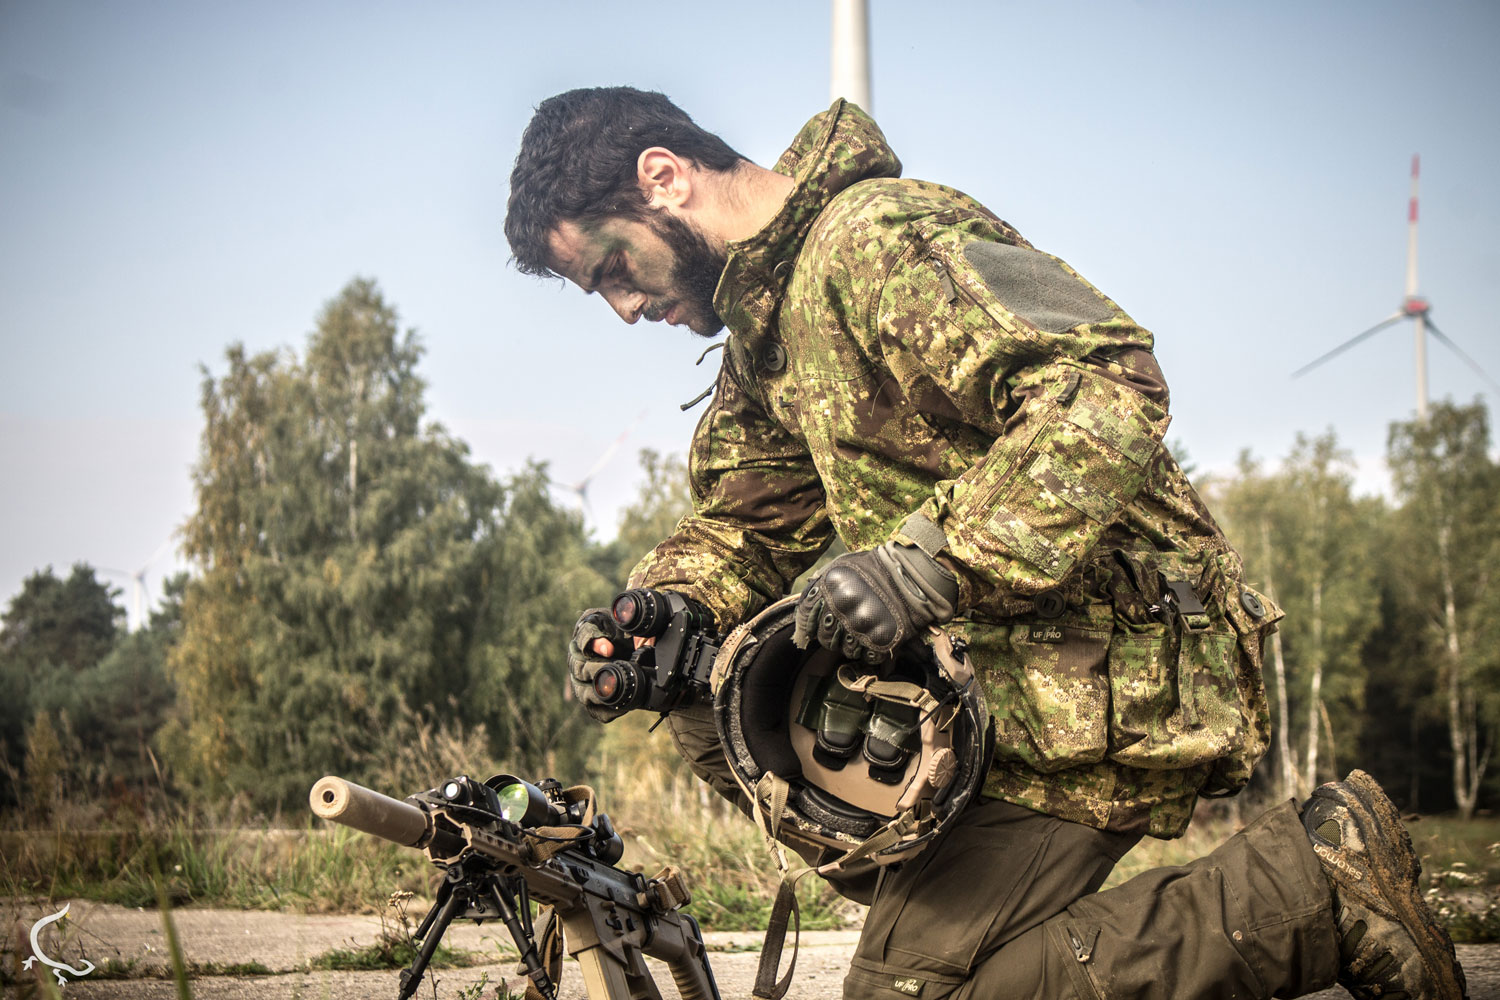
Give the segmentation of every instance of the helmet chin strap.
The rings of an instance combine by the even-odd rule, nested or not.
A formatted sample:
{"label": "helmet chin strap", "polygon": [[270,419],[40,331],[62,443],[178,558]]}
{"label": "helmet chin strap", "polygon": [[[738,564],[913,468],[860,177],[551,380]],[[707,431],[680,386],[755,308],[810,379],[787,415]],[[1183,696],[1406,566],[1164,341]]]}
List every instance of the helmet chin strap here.
{"label": "helmet chin strap", "polygon": [[852,668],[855,664],[845,663],[838,668],[838,682],[850,690],[863,694],[868,698],[876,698],[916,707],[925,718],[935,712],[942,705],[929,691],[917,684],[905,681],[888,681],[879,679],[875,673],[856,674]]}
{"label": "helmet chin strap", "polygon": [[768,770],[755,785],[755,819],[777,864],[780,875],[784,880],[789,870],[789,864],[785,849],[778,839],[790,794],[790,784]]}
{"label": "helmet chin strap", "polygon": [[820,875],[830,875],[840,873],[853,864],[901,844],[908,836],[924,834],[932,822],[931,813],[925,819],[917,817],[915,809],[907,809],[835,861],[818,866],[816,870]]}
{"label": "helmet chin strap", "polygon": [[[812,872],[825,876],[840,873],[848,866],[899,845],[910,835],[923,833],[932,822],[931,814],[920,820],[913,809],[906,810],[833,862],[791,873],[785,849],[778,838],[790,793],[789,782],[768,771],[755,785],[755,818],[777,863],[780,875],[776,899],[769,920],[752,994],[754,1000],[783,1000],[793,978],[800,941],[800,908],[795,892],[797,883]],[[793,929],[792,955],[786,972],[780,980],[776,980],[789,920]]]}

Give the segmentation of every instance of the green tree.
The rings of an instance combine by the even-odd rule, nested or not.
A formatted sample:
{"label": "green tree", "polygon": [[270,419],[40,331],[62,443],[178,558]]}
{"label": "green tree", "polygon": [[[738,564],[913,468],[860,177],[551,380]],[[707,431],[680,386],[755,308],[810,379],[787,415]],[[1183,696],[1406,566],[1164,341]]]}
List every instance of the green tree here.
{"label": "green tree", "polygon": [[1391,424],[1387,455],[1401,507],[1401,580],[1407,603],[1420,623],[1421,646],[1442,699],[1447,721],[1454,798],[1463,817],[1473,817],[1495,739],[1500,710],[1500,601],[1493,570],[1500,555],[1500,469],[1490,456],[1487,412],[1480,402],[1463,407],[1446,401],[1433,405],[1427,420]]}
{"label": "green tree", "polygon": [[1356,745],[1366,676],[1361,657],[1364,642],[1378,621],[1378,591],[1374,582],[1370,544],[1379,501],[1360,501],[1353,496],[1353,462],[1330,431],[1313,439],[1300,434],[1283,467],[1282,521],[1284,528],[1285,581],[1280,592],[1291,613],[1282,628],[1305,685],[1302,773],[1304,787],[1310,790],[1324,778],[1342,773],[1335,759],[1320,767],[1321,752]]}
{"label": "green tree", "polygon": [[[1278,603],[1277,572],[1281,564],[1277,559],[1272,537],[1272,524],[1278,511],[1279,480],[1266,474],[1257,460],[1246,450],[1239,453],[1236,476],[1211,484],[1217,500],[1215,506],[1225,519],[1227,532],[1242,556],[1251,584]],[[1272,671],[1270,695],[1274,702],[1273,729],[1278,799],[1296,795],[1298,762],[1291,744],[1291,701],[1282,632],[1278,629],[1271,637],[1265,654]]]}
{"label": "green tree", "polygon": [[493,735],[497,757],[515,771],[564,777],[584,774],[599,736],[599,727],[572,702],[566,669],[566,647],[579,612],[607,602],[615,591],[610,581],[590,564],[594,553],[580,515],[557,507],[551,499],[545,467],[531,465],[507,481],[494,562],[488,580],[489,623],[477,659],[479,666],[470,696],[475,710]]}
{"label": "green tree", "polygon": [[41,691],[72,686],[80,673],[95,666],[110,651],[124,623],[124,610],[114,602],[120,591],[97,579],[93,567],[78,562],[66,578],[57,577],[50,566],[27,577],[20,591],[12,598],[0,620],[0,685],[8,693],[0,702],[0,747],[6,764],[13,769],[21,768],[27,727],[32,723]]}
{"label": "green tree", "polygon": [[616,539],[606,550],[615,561],[613,580],[622,587],[635,564],[658,544],[672,533],[680,519],[691,511],[691,500],[686,462],[677,454],[663,454],[648,448],[640,451],[638,459],[643,475],[635,500],[621,511]]}
{"label": "green tree", "polygon": [[1364,647],[1369,692],[1362,721],[1363,734],[1358,756],[1359,766],[1379,778],[1405,812],[1433,811],[1445,807],[1451,796],[1450,753],[1443,694],[1437,690],[1436,675],[1421,608],[1414,606],[1412,590],[1407,580],[1408,526],[1399,510],[1388,510],[1376,535],[1374,566],[1380,586],[1380,623]]}
{"label": "green tree", "polygon": [[94,790],[102,795],[143,795],[160,780],[160,770],[151,748],[152,738],[170,715],[176,692],[166,673],[166,659],[180,632],[182,595],[187,585],[186,573],[165,580],[163,597],[143,629],[119,636],[111,649],[98,663],[78,673],[67,683],[46,684],[39,692],[36,707],[71,723],[79,746],[95,770]]}
{"label": "green tree", "polygon": [[[535,469],[502,486],[469,460],[467,448],[436,424],[425,423],[424,383],[415,371],[422,352],[414,332],[400,333],[397,314],[370,280],[354,280],[321,313],[302,362],[289,350],[248,356],[238,344],[227,351],[228,371],[216,378],[204,371],[202,452],[194,473],[198,507],[184,529],[185,550],[202,571],[184,595],[182,635],[168,662],[182,710],[162,738],[179,770],[213,794],[244,791],[265,804],[295,801],[317,775],[334,769],[361,776],[389,754],[390,735],[446,720],[470,728],[484,723],[497,757],[546,753],[500,699],[496,676],[507,678],[506,692],[541,698],[518,678],[546,672],[553,703],[562,677],[562,629],[578,612],[556,610],[597,579],[577,570],[585,544],[581,523],[550,508]],[[533,723],[551,709],[522,701],[520,718]],[[543,741],[561,738],[547,727]]]}
{"label": "green tree", "polygon": [[48,668],[80,669],[95,664],[110,649],[124,621],[124,610],[115,603],[120,591],[97,579],[93,567],[78,562],[65,580],[56,576],[50,566],[27,577],[20,592],[13,597],[0,621],[0,657],[36,674]]}
{"label": "green tree", "polygon": [[1364,643],[1377,624],[1379,594],[1370,563],[1379,502],[1353,497],[1353,463],[1330,432],[1311,439],[1302,434],[1276,474],[1266,474],[1248,453],[1241,455],[1237,477],[1216,485],[1217,507],[1224,516],[1229,534],[1245,560],[1252,583],[1282,605],[1286,616],[1267,649],[1275,711],[1275,757],[1279,797],[1305,793],[1339,768],[1337,749],[1352,751],[1359,743],[1366,675],[1362,659]]}

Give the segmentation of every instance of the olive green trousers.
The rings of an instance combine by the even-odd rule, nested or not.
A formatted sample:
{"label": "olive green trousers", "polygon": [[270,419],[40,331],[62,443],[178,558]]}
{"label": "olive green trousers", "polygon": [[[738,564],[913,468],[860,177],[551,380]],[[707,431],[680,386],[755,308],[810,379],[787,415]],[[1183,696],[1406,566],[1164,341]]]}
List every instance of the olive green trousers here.
{"label": "olive green trousers", "polygon": [[[981,800],[966,811],[942,837],[910,862],[834,883],[847,897],[872,903],[843,991],[848,1000],[1039,998],[1076,998],[1080,1000],[1296,997],[1334,984],[1339,954],[1330,888],[1291,801],[1273,808],[1207,856],[1185,866],[1154,869],[1105,892],[1096,891],[1139,837],[1102,831],[995,800]],[[677,709],[670,718],[673,740],[696,774],[744,809],[706,708]]]}
{"label": "olive green trousers", "polygon": [[1207,856],[1188,865],[1152,870],[1105,892],[1096,891],[1137,837],[1101,831],[988,799],[971,808],[943,839],[915,859],[882,875],[844,989],[845,998],[1079,998],[1083,1000],[1294,997],[1333,985],[1339,961],[1330,890],[1292,802],[1276,807]]}

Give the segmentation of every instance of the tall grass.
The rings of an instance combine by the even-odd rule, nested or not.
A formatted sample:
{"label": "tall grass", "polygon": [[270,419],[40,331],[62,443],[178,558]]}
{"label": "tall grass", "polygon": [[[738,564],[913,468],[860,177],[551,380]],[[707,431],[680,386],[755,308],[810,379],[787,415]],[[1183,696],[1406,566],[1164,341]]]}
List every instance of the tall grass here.
{"label": "tall grass", "polygon": [[[438,875],[417,852],[335,825],[318,822],[305,812],[267,817],[254,813],[244,797],[223,803],[188,802],[168,792],[168,782],[127,796],[113,796],[89,772],[57,773],[31,783],[11,771],[17,806],[0,817],[0,895],[88,899],[149,908],[157,904],[157,878],[172,905],[209,904],[242,908],[381,913],[391,892],[400,890],[427,897]],[[412,725],[409,731],[392,733],[385,756],[365,763],[374,785],[399,796],[428,787],[484,757],[485,731]],[[51,789],[73,788],[76,794],[27,795],[32,783]],[[78,755],[61,754],[62,769]]]}
{"label": "tall grass", "polygon": [[1414,845],[1423,862],[1423,877],[1429,903],[1446,925],[1457,943],[1500,942],[1500,820],[1485,818],[1466,822],[1455,818],[1427,818],[1409,825]]}
{"label": "tall grass", "polygon": [[[759,829],[747,816],[696,778],[674,752],[664,728],[646,733],[654,719],[639,712],[612,722],[602,740],[595,782],[602,803],[627,841],[625,864],[640,868],[648,876],[666,864],[675,864],[686,874],[693,899],[688,908],[708,930],[764,930],[781,876]],[[800,881],[797,891],[803,929],[834,929],[860,921],[864,908],[846,901],[823,882],[810,878]]]}
{"label": "tall grass", "polygon": [[[85,898],[131,906],[156,907],[159,883],[171,905],[205,905],[312,912],[382,912],[393,892],[402,891],[430,900],[440,874],[418,852],[306,816],[259,818],[235,802],[220,809],[192,808],[161,797],[146,807],[110,811],[58,802],[44,813],[12,813],[0,835],[0,894],[49,900]],[[627,842],[624,864],[652,875],[670,863],[684,872],[693,895],[690,909],[708,929],[735,930],[764,928],[779,876],[762,838],[748,818],[712,792],[677,761],[664,731],[645,735],[647,721],[626,718],[612,726],[593,776],[556,776],[590,782]],[[485,761],[481,735],[426,731],[418,739],[395,741],[389,759],[375,763],[376,785],[397,796],[436,785],[455,773],[484,776],[507,767]],[[860,913],[821,883],[808,878],[798,887],[804,928],[840,927]]]}
{"label": "tall grass", "polygon": [[[1483,943],[1500,941],[1500,819],[1482,816],[1469,821],[1442,815],[1407,819],[1406,826],[1422,865],[1421,886],[1430,905],[1458,943]],[[1222,810],[1200,807],[1198,816],[1183,838],[1168,841],[1145,839],[1122,859],[1103,888],[1111,888],[1150,868],[1184,865],[1212,851],[1236,832],[1242,824]],[[1258,814],[1258,810],[1246,807],[1242,812],[1247,818]]]}
{"label": "tall grass", "polygon": [[137,907],[157,905],[153,871],[161,872],[162,888],[172,905],[207,904],[250,909],[292,909],[307,912],[375,912],[395,888],[427,894],[429,878],[424,861],[413,852],[343,828],[315,828],[310,820],[295,830],[262,826],[223,827],[207,816],[146,814],[111,827],[82,831],[59,829],[0,831],[0,851],[5,870],[0,889],[7,895],[53,899],[85,898]]}
{"label": "tall grass", "polygon": [[[194,904],[310,912],[382,912],[393,892],[412,892],[418,900],[430,900],[439,874],[418,852],[306,816],[260,818],[236,802],[217,809],[190,808],[162,796],[148,805],[112,810],[55,799],[46,813],[11,812],[0,830],[0,895],[56,900],[85,898],[143,907],[158,906],[157,872],[167,901],[174,906]],[[647,734],[651,719],[638,712],[607,727],[592,775],[555,775],[566,783],[592,783],[627,844],[623,864],[651,875],[669,863],[683,870],[694,898],[689,908],[708,930],[764,929],[778,882],[778,872],[754,823],[692,775],[673,751],[665,730]],[[1458,940],[1500,941],[1500,820],[1483,817],[1469,822],[1428,817],[1408,827],[1424,865],[1424,889]],[[426,729],[391,743],[389,758],[372,762],[373,784],[397,796],[434,786],[453,773],[487,776],[508,766],[487,760],[482,733]],[[1145,840],[1119,864],[1107,887],[1155,866],[1184,864],[1213,850],[1259,809],[1231,804],[1229,809],[1203,809],[1186,836],[1174,841]],[[843,900],[819,879],[803,879],[798,887],[804,928],[832,928],[859,924],[863,909]]]}

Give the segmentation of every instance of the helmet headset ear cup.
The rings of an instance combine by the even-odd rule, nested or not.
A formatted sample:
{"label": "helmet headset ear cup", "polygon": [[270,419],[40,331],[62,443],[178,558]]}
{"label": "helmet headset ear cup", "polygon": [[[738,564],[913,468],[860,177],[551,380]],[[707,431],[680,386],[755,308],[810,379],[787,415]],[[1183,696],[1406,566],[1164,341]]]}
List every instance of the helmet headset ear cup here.
{"label": "helmet headset ear cup", "polygon": [[[714,665],[714,720],[736,781],[761,813],[773,808],[779,815],[762,817],[780,840],[813,843],[881,864],[902,860],[920,851],[976,795],[987,772],[994,733],[978,686],[961,651],[941,632],[905,644],[891,662],[874,668],[818,646],[800,650],[793,642],[796,595],[775,603],[728,636]],[[783,794],[767,795],[766,787],[784,784]]]}

